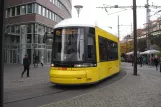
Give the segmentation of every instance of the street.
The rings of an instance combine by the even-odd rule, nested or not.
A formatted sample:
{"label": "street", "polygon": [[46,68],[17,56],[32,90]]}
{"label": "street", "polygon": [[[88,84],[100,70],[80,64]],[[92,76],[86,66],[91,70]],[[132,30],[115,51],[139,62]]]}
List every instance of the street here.
{"label": "street", "polygon": [[31,67],[30,76],[32,77],[27,78],[25,73],[24,78],[20,78],[21,73],[23,69],[24,68],[20,66],[16,66],[10,67],[6,66],[5,69],[4,78],[5,76],[4,82],[5,80],[4,87],[4,106],[7,107],[34,107],[59,101],[67,99],[86,93],[93,91],[93,90],[101,88],[110,84],[121,79],[122,78],[126,75],[126,72],[122,71],[121,72],[121,73],[115,76],[105,80],[95,85],[89,86],[76,86],[72,87],[62,86],[56,86],[53,84],[49,82],[49,67],[48,65],[44,67],[38,66],[40,67],[36,68]]}
{"label": "street", "polygon": [[[87,107],[93,105],[94,103],[99,104],[100,107],[108,107],[106,106],[114,107],[112,106],[119,107],[138,107],[138,105],[142,106],[151,107],[160,107],[161,105],[160,98],[161,100],[161,95],[160,91],[161,89],[161,85],[160,81],[161,74],[158,69],[157,72],[154,67],[150,68],[147,66],[140,67],[138,64],[138,76],[133,76],[133,68],[130,63],[121,63],[121,72],[117,75],[107,79],[97,84],[88,86],[56,86],[49,82],[48,74],[49,70],[49,66],[35,68],[31,67],[31,73],[30,78],[19,78],[23,68],[19,66],[10,68],[9,67],[5,68],[5,75],[5,81],[4,86],[5,84],[4,97],[4,107],[35,107],[45,105],[42,107],[66,107],[66,103],[72,107],[83,105],[83,107]],[[74,100],[78,103],[73,103]],[[92,101],[88,101],[92,99],[90,98],[94,99]],[[9,73],[13,71],[15,73]],[[87,97],[90,95],[92,97]]]}

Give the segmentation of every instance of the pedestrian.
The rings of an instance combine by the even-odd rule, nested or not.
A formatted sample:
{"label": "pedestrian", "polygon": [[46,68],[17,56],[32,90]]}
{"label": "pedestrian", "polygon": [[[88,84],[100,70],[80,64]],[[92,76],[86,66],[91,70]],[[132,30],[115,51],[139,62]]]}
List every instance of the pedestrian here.
{"label": "pedestrian", "polygon": [[43,67],[44,63],[44,58],[45,57],[41,56],[41,64]]}
{"label": "pedestrian", "polygon": [[134,56],[132,54],[132,65],[133,67],[134,60]]}
{"label": "pedestrian", "polygon": [[140,67],[142,67],[143,59],[143,57],[141,56],[139,57]]}
{"label": "pedestrian", "polygon": [[38,67],[38,56],[35,56],[34,63],[35,61],[34,66],[34,67]]}
{"label": "pedestrian", "polygon": [[24,69],[21,75],[22,79],[24,74],[27,70],[27,77],[31,77],[29,75],[30,63],[30,62],[27,55],[25,55],[25,57],[23,59],[23,63]]}
{"label": "pedestrian", "polygon": [[159,60],[157,55],[156,54],[153,60],[156,67],[156,70],[158,70],[158,68]]}
{"label": "pedestrian", "polygon": [[36,66],[36,57],[37,56],[33,55],[33,62],[35,68]]}

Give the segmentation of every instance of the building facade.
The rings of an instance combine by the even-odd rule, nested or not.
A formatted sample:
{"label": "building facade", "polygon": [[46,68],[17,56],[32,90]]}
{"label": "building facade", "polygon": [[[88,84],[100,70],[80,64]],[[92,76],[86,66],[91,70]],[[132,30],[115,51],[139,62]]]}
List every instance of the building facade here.
{"label": "building facade", "polygon": [[[137,42],[138,46],[137,44],[138,48],[137,46],[138,51],[142,52],[146,50],[147,50],[147,42],[148,30],[149,30],[150,45],[150,49],[154,49],[159,50],[161,51],[161,41],[160,43],[161,39],[161,17],[160,17],[155,20],[151,21],[149,25],[149,29],[148,29],[148,25],[146,24],[144,24],[144,28],[142,29],[137,29]],[[124,54],[133,50],[133,38],[129,38],[126,36],[121,42],[120,44],[121,48],[121,53],[125,53]]]}
{"label": "building facade", "polygon": [[33,62],[34,56],[38,56],[40,60],[41,55],[42,56],[44,57],[44,62],[46,63],[50,63],[51,61],[51,43],[45,44],[43,42],[43,37],[46,31],[47,32],[51,32],[53,29],[54,25],[64,19],[72,17],[71,16],[71,11],[72,7],[71,0],[6,0],[6,6],[5,4],[6,9],[5,24],[5,35],[4,39],[5,43],[4,52],[4,62],[7,63],[17,63],[22,64],[23,58],[25,54],[27,54],[32,64]]}

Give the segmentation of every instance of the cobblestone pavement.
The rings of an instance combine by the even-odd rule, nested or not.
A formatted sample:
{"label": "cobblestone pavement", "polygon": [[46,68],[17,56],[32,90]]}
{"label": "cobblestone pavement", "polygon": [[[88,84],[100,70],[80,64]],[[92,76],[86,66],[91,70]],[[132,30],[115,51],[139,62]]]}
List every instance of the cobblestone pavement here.
{"label": "cobblestone pavement", "polygon": [[51,104],[40,106],[43,107],[161,107],[161,73],[158,71],[151,69],[153,68],[141,67],[143,68],[138,67],[139,71],[138,74],[140,75],[136,76],[132,75],[133,73],[133,69],[129,64],[125,64],[124,62],[123,66],[127,72],[127,75],[122,79],[112,84],[100,89],[98,89],[89,93],[85,94],[69,99],[58,102]]}
{"label": "cobblestone pavement", "polygon": [[25,76],[27,75],[25,72],[24,77],[25,78],[21,78],[21,74],[23,70],[23,66],[22,65],[12,64],[8,65],[10,64],[4,66],[4,91],[10,90],[15,88],[27,86],[32,85],[43,83],[45,83],[49,82],[49,65],[44,65],[44,67],[41,67],[40,64],[38,68],[34,68],[32,65],[30,68],[30,77],[28,78]]}

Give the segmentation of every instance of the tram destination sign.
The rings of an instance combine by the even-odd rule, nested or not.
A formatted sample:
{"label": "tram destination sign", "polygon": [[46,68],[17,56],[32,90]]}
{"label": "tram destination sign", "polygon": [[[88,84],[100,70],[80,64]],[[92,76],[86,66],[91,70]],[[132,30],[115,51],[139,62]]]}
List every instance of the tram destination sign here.
{"label": "tram destination sign", "polygon": [[62,29],[56,30],[56,34],[57,36],[64,35],[78,35],[78,28],[69,28],[65,29]]}

